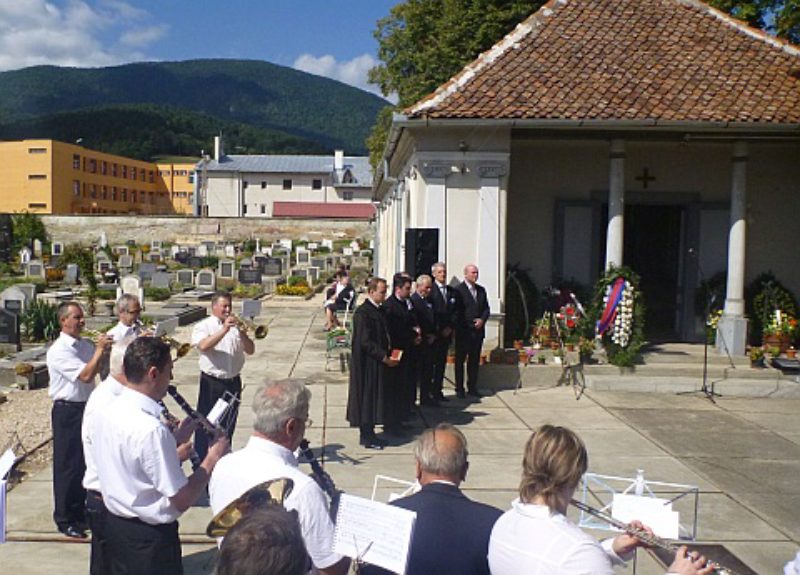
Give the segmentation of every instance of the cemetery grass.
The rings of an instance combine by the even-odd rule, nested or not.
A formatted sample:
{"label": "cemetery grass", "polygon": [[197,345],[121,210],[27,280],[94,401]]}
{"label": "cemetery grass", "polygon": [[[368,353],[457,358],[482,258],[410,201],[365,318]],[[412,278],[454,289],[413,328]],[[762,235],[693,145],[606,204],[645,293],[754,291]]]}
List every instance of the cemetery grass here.
{"label": "cemetery grass", "polygon": [[52,460],[52,441],[47,441],[52,438],[50,415],[52,403],[45,389],[26,391],[11,391],[5,395],[7,400],[0,405],[0,449],[4,450],[9,447],[14,448],[16,457],[27,455],[23,461],[17,464],[10,476],[9,487],[10,489],[43,469]]}

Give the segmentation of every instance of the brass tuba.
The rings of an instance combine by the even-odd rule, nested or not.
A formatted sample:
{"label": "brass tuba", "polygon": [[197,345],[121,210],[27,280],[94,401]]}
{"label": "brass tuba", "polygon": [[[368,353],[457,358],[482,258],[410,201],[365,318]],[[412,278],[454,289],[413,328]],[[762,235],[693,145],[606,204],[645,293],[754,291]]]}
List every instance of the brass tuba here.
{"label": "brass tuba", "polygon": [[280,478],[270,481],[266,481],[251,488],[216,514],[207,527],[206,534],[210,537],[224,537],[230,529],[250,511],[269,505],[283,505],[286,498],[291,492],[293,488],[293,480],[286,478]]}
{"label": "brass tuba", "polygon": [[176,354],[175,361],[187,355],[191,351],[192,345],[189,343],[181,342],[171,337],[165,335],[161,337],[162,341],[168,344],[173,350],[174,348]]}

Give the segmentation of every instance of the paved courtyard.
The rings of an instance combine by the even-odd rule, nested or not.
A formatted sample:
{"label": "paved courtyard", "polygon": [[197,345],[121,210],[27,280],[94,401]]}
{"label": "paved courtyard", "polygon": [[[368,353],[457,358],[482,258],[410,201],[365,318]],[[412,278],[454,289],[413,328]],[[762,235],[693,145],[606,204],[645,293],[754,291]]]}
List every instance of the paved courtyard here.
{"label": "paved courtyard", "polygon": [[[698,541],[722,543],[758,573],[782,573],[782,567],[800,548],[800,441],[800,400],[722,397],[715,406],[701,396],[587,391],[578,402],[570,388],[552,386],[549,382],[528,384],[517,392],[513,382],[492,376],[492,366],[485,366],[483,374],[497,385],[495,393],[476,404],[453,398],[445,408],[423,410],[415,423],[416,431],[444,420],[458,424],[470,441],[470,469],[464,488],[470,497],[507,509],[515,495],[520,473],[522,449],[532,429],[546,422],[567,426],[579,432],[590,452],[590,472],[626,477],[634,477],[637,469],[644,469],[646,479],[695,485],[700,488]],[[376,474],[413,480],[412,440],[394,443],[382,453],[359,448],[357,430],[349,428],[344,418],[348,378],[333,361],[326,372],[323,318],[318,297],[308,302],[265,301],[262,321],[270,323],[269,337],[256,343],[256,354],[247,361],[242,377],[246,386],[234,448],[245,443],[252,419],[248,404],[259,381],[266,377],[306,377],[313,393],[309,439],[315,450],[324,447],[326,468],[339,488],[349,493],[369,497]],[[0,547],[0,564],[5,574],[87,573],[89,545],[66,540],[56,532],[52,523],[51,470],[47,468],[9,493],[8,543]],[[181,520],[186,574],[212,573],[216,547],[203,534],[212,512],[206,507],[193,507]],[[195,351],[175,364],[175,379],[182,394],[194,401],[197,394],[198,369]],[[636,573],[663,573],[645,553],[639,553]],[[188,341],[191,327],[180,328],[177,339]],[[632,566],[618,572],[634,572]]]}

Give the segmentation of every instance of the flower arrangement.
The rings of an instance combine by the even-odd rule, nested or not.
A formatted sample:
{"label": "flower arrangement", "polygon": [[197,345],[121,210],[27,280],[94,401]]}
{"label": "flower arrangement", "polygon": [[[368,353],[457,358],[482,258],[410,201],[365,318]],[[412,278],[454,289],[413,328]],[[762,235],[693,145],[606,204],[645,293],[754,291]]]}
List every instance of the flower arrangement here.
{"label": "flower arrangement", "polygon": [[786,336],[793,338],[796,336],[798,328],[798,321],[788,313],[776,309],[769,322],[764,325],[763,330],[763,335]]}
{"label": "flower arrangement", "polygon": [[597,336],[601,339],[610,363],[622,367],[634,366],[638,358],[639,351],[644,343],[644,308],[641,292],[638,288],[639,284],[639,276],[628,267],[611,267],[597,283],[593,302],[589,316],[595,322]]}

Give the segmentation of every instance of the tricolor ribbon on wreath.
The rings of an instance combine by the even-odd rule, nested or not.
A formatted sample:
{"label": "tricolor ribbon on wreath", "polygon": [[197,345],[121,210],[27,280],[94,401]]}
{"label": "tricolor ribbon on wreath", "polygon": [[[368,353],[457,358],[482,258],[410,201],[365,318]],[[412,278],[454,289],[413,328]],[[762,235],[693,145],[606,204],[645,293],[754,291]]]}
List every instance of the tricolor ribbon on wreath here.
{"label": "tricolor ribbon on wreath", "polygon": [[617,315],[620,303],[623,298],[626,282],[623,277],[617,277],[610,286],[606,300],[605,307],[599,320],[596,325],[596,333],[601,336],[613,325]]}

